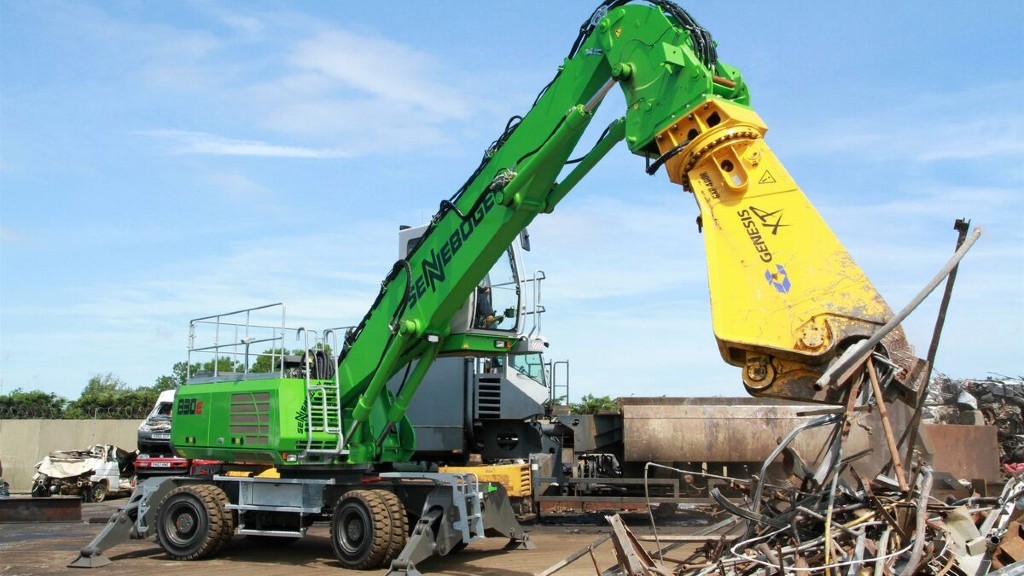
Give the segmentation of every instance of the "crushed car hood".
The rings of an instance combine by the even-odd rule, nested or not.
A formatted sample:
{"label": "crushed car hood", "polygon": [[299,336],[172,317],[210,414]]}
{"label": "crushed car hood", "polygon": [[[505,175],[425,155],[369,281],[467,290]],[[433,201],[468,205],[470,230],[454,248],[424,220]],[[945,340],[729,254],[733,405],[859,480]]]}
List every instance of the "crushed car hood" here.
{"label": "crushed car hood", "polygon": [[[35,466],[38,472],[52,478],[65,478],[77,476],[94,471],[106,461],[108,448],[102,445],[97,445],[85,450],[53,451]],[[116,453],[127,452],[117,447],[112,447]]]}

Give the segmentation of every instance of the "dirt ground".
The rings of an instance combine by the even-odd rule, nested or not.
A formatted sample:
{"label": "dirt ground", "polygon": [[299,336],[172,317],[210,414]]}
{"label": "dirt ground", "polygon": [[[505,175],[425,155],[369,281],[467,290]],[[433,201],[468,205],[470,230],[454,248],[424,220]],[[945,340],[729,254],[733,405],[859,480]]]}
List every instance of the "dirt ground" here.
{"label": "dirt ground", "polygon": [[[153,574],[186,574],[193,576],[201,571],[221,575],[279,575],[296,576],[319,573],[373,575],[382,574],[384,570],[360,572],[343,569],[333,556],[327,524],[319,524],[310,529],[305,538],[287,545],[271,546],[236,536],[218,557],[194,562],[182,562],[167,559],[154,538],[130,542],[114,547],[104,554],[114,562],[93,572],[98,576]],[[556,524],[545,522],[526,526],[535,548],[531,550],[503,550],[505,539],[495,538],[475,542],[462,551],[444,558],[432,558],[416,566],[425,574],[519,576],[537,574],[590,544],[609,530],[596,517]],[[102,529],[105,522],[124,500],[82,504],[82,522],[23,523],[0,523],[0,576],[22,576],[52,574],[71,574],[82,576],[91,571],[65,567]],[[595,562],[603,570],[615,564],[611,542],[605,542],[595,549],[593,561],[588,554],[560,571],[559,575],[596,575]],[[668,528],[659,528],[659,533],[691,533],[700,522],[683,520]],[[649,532],[645,527],[637,526],[633,530],[640,535]]]}

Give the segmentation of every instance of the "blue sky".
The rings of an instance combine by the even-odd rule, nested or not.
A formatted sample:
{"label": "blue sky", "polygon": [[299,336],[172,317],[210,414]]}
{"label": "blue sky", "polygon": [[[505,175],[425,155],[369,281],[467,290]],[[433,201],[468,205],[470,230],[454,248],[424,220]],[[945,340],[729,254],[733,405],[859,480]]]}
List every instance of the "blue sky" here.
{"label": "blue sky", "polygon": [[[294,325],[329,327],[355,323],[364,313],[396,256],[398,224],[422,224],[465,179],[511,115],[524,113],[572,44],[595,2],[430,3],[43,1],[0,4],[0,377],[4,393],[20,387],[76,397],[92,375],[111,372],[134,386],[148,385],[184,358],[190,318],[283,300]],[[899,310],[944,263],[954,247],[953,220],[968,217],[986,232],[962,265],[935,368],[950,376],[1024,375],[1024,256],[1020,206],[1024,193],[1024,65],[1024,3],[1007,0],[983,3],[881,2],[690,3],[684,6],[716,37],[720,59],[741,69],[750,87],[753,106],[769,125],[768,142],[893,308]],[[552,358],[570,360],[572,400],[582,395],[743,395],[738,370],[721,362],[711,331],[702,239],[696,234],[694,201],[660,174],[650,178],[624,147],[614,151],[552,214],[535,221],[527,266],[546,271],[544,327]],[[925,355],[938,303],[937,293],[906,324],[910,341]],[[622,114],[622,96],[608,98],[594,127]]]}

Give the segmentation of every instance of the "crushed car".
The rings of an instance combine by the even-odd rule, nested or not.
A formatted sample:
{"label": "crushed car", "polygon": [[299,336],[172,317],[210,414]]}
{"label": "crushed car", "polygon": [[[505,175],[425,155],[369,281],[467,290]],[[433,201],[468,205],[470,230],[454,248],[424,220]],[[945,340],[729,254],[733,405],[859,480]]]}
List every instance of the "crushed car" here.
{"label": "crushed car", "polygon": [[101,502],[109,495],[130,492],[134,486],[134,464],[137,454],[112,445],[96,445],[83,450],[53,451],[35,466],[36,472],[33,477],[31,492],[32,497],[44,497],[60,495],[80,495],[84,501]]}

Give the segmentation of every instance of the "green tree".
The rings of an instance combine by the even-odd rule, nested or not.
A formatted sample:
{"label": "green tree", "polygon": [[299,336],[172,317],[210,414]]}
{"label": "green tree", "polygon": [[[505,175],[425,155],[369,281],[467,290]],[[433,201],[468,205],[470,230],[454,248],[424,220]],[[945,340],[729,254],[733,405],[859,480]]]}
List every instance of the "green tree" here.
{"label": "green tree", "polygon": [[565,406],[567,398],[566,396],[560,396],[556,398],[549,398],[543,402],[542,406],[543,406],[545,415],[550,416],[553,414],[555,408]]}
{"label": "green tree", "polygon": [[129,419],[142,418],[155,404],[158,392],[151,388],[141,388],[134,390],[128,390],[115,395],[84,395],[70,405],[65,413],[65,418],[82,419]]}
{"label": "green tree", "polygon": [[580,403],[570,403],[571,413],[578,414],[595,414],[603,412],[613,412],[618,410],[617,403],[608,396],[596,397],[590,393],[582,397]]}
{"label": "green tree", "polygon": [[17,387],[7,395],[0,395],[0,418],[19,418],[23,419],[40,418],[62,418],[67,400],[55,394],[36,390],[26,392]]}
{"label": "green tree", "polygon": [[64,417],[74,419],[95,418],[108,419],[137,418],[143,416],[155,403],[158,393],[155,388],[145,388],[133,389],[125,382],[111,373],[104,375],[96,375],[89,380],[80,397],[69,404],[64,413]]}
{"label": "green tree", "polygon": [[[249,372],[254,373],[267,373],[279,371],[282,362],[283,356],[288,355],[301,356],[307,352],[302,349],[294,349],[289,352],[286,348],[273,348],[265,350],[257,356],[255,361],[250,365]],[[315,346],[313,350],[323,350],[329,359],[331,357],[332,352],[330,346],[321,343]]]}
{"label": "green tree", "polygon": [[265,350],[257,356],[255,360],[250,366],[249,371],[253,373],[269,373],[279,371],[283,356],[290,353],[286,349],[280,348],[274,348]]}
{"label": "green tree", "polygon": [[179,385],[177,379],[172,376],[164,375],[158,377],[151,388],[158,393],[163,391],[176,389]]}
{"label": "green tree", "polygon": [[199,363],[194,363],[190,365],[186,362],[176,362],[172,368],[172,373],[173,377],[179,386],[184,385],[187,380],[190,373],[194,374],[200,370],[201,366]]}
{"label": "green tree", "polygon": [[[188,378],[190,365],[186,362],[178,362],[173,365],[171,375],[162,375],[157,378],[151,388],[158,393],[168,390],[173,390],[185,384]],[[195,363],[191,365],[191,372],[193,374],[201,369],[201,364]]]}
{"label": "green tree", "polygon": [[240,372],[244,369],[243,362],[236,363],[230,356],[220,356],[215,361],[211,360],[201,364],[201,366],[197,364],[198,370],[192,370],[193,376],[200,372],[207,372],[212,375],[216,369],[216,373]]}
{"label": "green tree", "polygon": [[95,395],[114,394],[130,390],[130,388],[127,383],[111,373],[104,375],[98,374],[92,377],[88,382],[82,393],[82,396]]}

